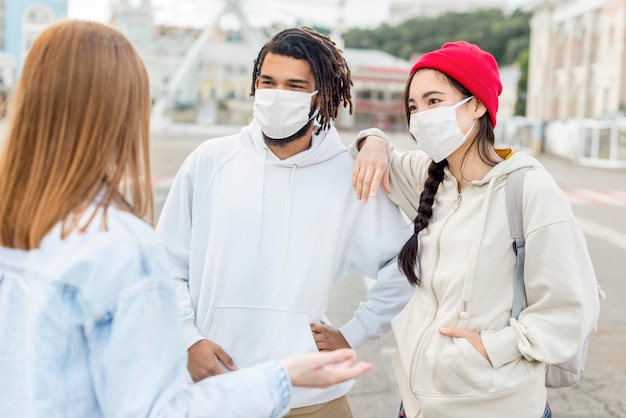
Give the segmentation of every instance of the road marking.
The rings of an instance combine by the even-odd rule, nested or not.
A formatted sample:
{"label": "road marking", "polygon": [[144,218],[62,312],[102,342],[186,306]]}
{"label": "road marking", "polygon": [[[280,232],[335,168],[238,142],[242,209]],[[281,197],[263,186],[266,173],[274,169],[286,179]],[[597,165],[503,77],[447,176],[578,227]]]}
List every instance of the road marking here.
{"label": "road marking", "polygon": [[581,205],[602,205],[626,207],[626,191],[610,190],[597,190],[577,188],[564,188],[563,191],[572,204]]}
{"label": "road marking", "polygon": [[617,246],[623,249],[626,249],[626,234],[621,233],[583,218],[577,217],[577,223],[585,234],[601,239]]}

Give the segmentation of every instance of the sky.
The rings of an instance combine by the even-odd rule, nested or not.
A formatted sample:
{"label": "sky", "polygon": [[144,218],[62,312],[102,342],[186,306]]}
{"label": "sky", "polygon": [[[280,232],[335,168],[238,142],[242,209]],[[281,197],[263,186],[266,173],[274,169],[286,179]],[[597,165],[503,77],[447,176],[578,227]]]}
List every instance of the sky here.
{"label": "sky", "polygon": [[[260,26],[276,21],[293,24],[299,21],[309,24],[317,24],[329,26],[337,22],[339,15],[337,5],[341,0],[240,0],[244,12],[253,26]],[[152,6],[157,23],[167,23],[176,25],[201,27],[213,21],[214,15],[220,12],[226,0],[151,0]],[[388,11],[390,0],[345,0],[344,21],[347,27],[376,27],[388,17]],[[110,14],[109,0],[68,0],[68,17],[77,18],[106,22]]]}
{"label": "sky", "polygon": [[[253,26],[267,25],[273,22],[280,22],[288,25],[301,24],[328,26],[333,26],[342,16],[345,28],[375,28],[388,19],[390,0],[240,0],[244,12]],[[156,22],[162,24],[167,24],[183,26],[202,27],[212,22],[215,16],[222,8],[226,0],[151,0]],[[110,2],[115,0],[68,0],[68,17],[107,22],[110,16]],[[337,5],[343,2],[345,3],[343,14],[340,14]],[[514,7],[518,5],[524,0],[509,0]]]}

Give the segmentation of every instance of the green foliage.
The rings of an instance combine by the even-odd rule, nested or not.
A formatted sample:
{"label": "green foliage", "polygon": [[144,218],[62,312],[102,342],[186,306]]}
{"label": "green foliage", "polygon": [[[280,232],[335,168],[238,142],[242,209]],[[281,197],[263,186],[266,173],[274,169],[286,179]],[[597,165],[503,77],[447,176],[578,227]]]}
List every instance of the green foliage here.
{"label": "green foliage", "polygon": [[360,48],[381,50],[405,59],[410,59],[413,55],[430,51],[440,48],[444,43],[459,40],[465,40],[476,44],[493,54],[500,65],[510,65],[516,62],[522,52],[527,50],[529,46],[529,14],[518,10],[510,15],[504,15],[500,9],[483,9],[468,13],[448,13],[436,18],[417,17],[394,27],[384,24],[374,29],[353,29],[348,31],[343,35],[346,48]]}
{"label": "green foliage", "polygon": [[529,50],[527,49],[520,54],[518,64],[521,72],[520,77],[518,81],[517,92],[517,97],[515,105],[514,114],[518,116],[525,116],[526,112],[527,92],[528,73],[529,57]]}

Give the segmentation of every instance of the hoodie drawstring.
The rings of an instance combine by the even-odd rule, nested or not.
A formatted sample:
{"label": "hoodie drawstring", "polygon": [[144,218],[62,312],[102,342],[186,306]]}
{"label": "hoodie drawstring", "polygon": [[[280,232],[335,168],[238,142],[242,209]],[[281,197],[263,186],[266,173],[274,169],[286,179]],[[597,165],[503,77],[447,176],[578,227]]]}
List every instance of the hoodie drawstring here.
{"label": "hoodie drawstring", "polygon": [[257,242],[256,240],[257,255],[260,254],[261,236],[261,230],[263,209],[264,189],[265,162],[268,149],[267,147],[263,147],[263,156],[261,176],[261,182],[259,204],[257,228]]}
{"label": "hoodie drawstring", "polygon": [[[283,272],[286,267],[289,244],[289,233],[293,196],[293,188],[295,175],[295,171],[298,166],[296,163],[291,166],[291,172],[288,197],[287,218],[287,222],[284,240],[284,250],[282,266]],[[260,254],[263,210],[264,190],[265,161],[267,156],[268,148],[264,146],[263,153],[263,161],[261,175],[261,182],[258,213],[257,225],[257,238],[256,243],[257,251],[257,255]]]}
{"label": "hoodie drawstring", "polygon": [[484,230],[487,222],[489,205],[496,177],[492,177],[490,180],[486,190],[485,197],[482,205],[481,212],[482,216],[476,230],[478,232],[474,235],[478,238],[473,240],[469,255],[469,265],[464,280],[462,298],[463,296],[463,309],[459,314],[459,318],[464,319],[468,318],[467,305],[472,293],[474,279],[476,274],[477,258],[480,247],[481,248],[484,235]]}
{"label": "hoodie drawstring", "polygon": [[292,203],[292,194],[295,175],[295,171],[298,165],[294,164],[292,166],[291,173],[289,190],[288,199],[287,222],[285,233],[285,240],[284,238],[285,246],[283,258],[283,272],[286,267],[288,253],[289,243],[289,237],[290,223]]}

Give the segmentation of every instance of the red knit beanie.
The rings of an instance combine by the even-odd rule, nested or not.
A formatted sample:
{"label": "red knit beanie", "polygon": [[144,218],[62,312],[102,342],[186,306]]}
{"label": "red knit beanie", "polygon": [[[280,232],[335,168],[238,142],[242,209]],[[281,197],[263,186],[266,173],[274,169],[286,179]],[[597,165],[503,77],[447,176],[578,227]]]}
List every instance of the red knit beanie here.
{"label": "red knit beanie", "polygon": [[424,68],[436,69],[456,80],[473,94],[479,100],[485,105],[495,128],[496,122],[496,115],[498,108],[498,98],[502,89],[497,63],[492,55],[473,44],[463,41],[445,43],[440,49],[424,54],[411,69],[411,75],[419,69]]}

